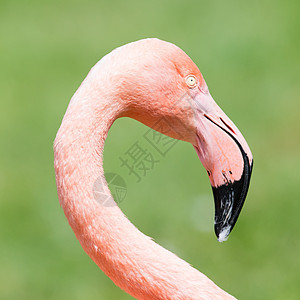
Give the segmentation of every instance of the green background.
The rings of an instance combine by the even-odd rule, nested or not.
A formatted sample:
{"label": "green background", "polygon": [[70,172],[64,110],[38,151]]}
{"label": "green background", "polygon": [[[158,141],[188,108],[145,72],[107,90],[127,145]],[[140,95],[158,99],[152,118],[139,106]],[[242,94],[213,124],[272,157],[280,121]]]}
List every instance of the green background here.
{"label": "green background", "polygon": [[106,171],[120,174],[127,183],[127,194],[120,206],[132,222],[142,231],[199,269],[224,289],[240,299],[300,299],[300,230],[299,171],[300,167],[299,90],[299,1],[170,1],[69,1],[6,1],[0,0],[0,135],[1,139],[0,156],[0,299],[132,299],[111,282],[83,251],[67,222],[58,201],[54,177],[52,144],[70,98],[93,65],[103,56],[117,46],[146,37],[157,37],[174,43],[183,49],[200,68],[215,100],[242,131],[254,155],[254,169],[249,194],[237,225],[226,243],[218,243],[213,232],[213,200],[208,178],[192,146],[179,141],[140,182],[121,165],[119,160],[133,143],[139,141],[145,148],[149,147],[142,136],[148,129],[138,122],[127,119],[118,120],[110,131],[104,154]]}

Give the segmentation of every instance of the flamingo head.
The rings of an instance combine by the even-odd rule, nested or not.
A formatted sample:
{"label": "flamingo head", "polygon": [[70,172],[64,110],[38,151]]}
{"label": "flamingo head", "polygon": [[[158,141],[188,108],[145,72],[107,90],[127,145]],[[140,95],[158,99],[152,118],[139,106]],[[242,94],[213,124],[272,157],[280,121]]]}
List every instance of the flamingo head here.
{"label": "flamingo head", "polygon": [[203,76],[192,60],[178,47],[170,43],[155,39],[146,39],[126,45],[113,51],[110,59],[118,63],[118,72],[112,73],[111,85],[117,93],[117,97],[125,105],[121,115],[133,118],[162,133],[171,137],[189,142],[193,145],[203,165],[207,171],[212,187],[215,205],[215,232],[220,242],[226,240],[237,220],[245,200],[249,185],[253,162],[252,154],[244,138],[238,129],[215,102],[210,94]]}

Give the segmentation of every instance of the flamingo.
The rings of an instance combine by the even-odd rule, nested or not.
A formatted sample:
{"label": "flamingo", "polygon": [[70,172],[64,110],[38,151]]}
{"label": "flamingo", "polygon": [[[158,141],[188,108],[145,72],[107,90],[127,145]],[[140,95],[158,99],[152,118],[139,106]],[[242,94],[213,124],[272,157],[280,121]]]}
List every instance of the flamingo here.
{"label": "flamingo", "polygon": [[[248,190],[253,160],[251,152],[241,133],[214,101],[198,68],[185,52],[171,43],[151,38],[130,43],[114,50],[102,58],[91,70],[72,98],[70,102],[54,142],[54,162],[59,200],[70,225],[84,250],[114,283],[129,294],[138,299],[235,299],[216,285],[213,281],[171,252],[162,247],[138,230],[127,218],[113,200],[104,177],[102,152],[108,131],[114,121],[121,117],[130,117],[173,138],[192,143],[209,176],[215,201],[215,232],[220,242],[226,240],[236,222],[244,202]],[[104,194],[95,195],[94,184],[100,178],[104,183]],[[102,197],[105,194],[110,196],[111,205],[105,205]],[[154,125],[161,119],[165,120],[159,128]]]}

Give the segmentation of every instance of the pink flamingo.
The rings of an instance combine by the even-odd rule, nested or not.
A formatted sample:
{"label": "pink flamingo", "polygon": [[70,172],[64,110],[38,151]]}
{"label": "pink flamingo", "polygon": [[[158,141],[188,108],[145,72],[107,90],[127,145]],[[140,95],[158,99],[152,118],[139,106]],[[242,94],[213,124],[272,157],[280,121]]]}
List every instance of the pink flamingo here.
{"label": "pink flamingo", "polygon": [[[141,232],[128,220],[117,205],[104,205],[103,199],[93,191],[94,183],[100,178],[105,182],[102,164],[102,153],[107,133],[114,120],[120,117],[131,117],[154,129],[159,120],[165,120],[159,130],[174,138],[189,142],[193,145],[210,178],[215,201],[215,231],[219,241],[225,240],[235,224],[247,194],[252,167],[252,155],[246,142],[237,128],[217,105],[212,98],[205,82],[198,68],[182,50],[173,44],[156,39],[146,39],[131,43],[116,49],[101,59],[91,70],[71,100],[54,143],[56,181],[60,203],[72,229],[84,250],[115,284],[137,299],[234,299],[204,275],[174,254],[155,243],[152,239]],[[106,184],[103,190],[110,195]]]}

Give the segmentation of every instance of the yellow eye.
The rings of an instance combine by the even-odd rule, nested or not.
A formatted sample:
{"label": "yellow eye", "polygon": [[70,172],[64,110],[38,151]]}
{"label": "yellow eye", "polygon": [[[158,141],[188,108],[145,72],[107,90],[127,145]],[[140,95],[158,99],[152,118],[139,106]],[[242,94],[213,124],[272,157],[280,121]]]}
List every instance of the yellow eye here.
{"label": "yellow eye", "polygon": [[196,76],[190,75],[186,78],[186,83],[190,89],[191,88],[192,88],[196,86],[197,82],[196,78],[194,77]]}

